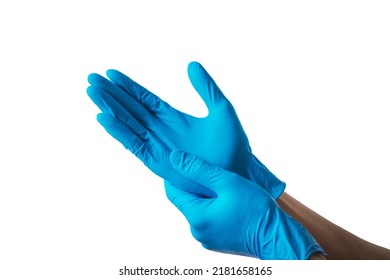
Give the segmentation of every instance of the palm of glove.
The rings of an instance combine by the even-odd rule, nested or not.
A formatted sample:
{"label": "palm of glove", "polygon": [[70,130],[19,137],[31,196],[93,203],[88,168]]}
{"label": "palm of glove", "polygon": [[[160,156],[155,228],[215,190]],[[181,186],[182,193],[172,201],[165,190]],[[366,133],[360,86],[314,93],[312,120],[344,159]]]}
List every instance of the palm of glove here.
{"label": "palm of glove", "polygon": [[166,112],[159,115],[161,129],[157,132],[163,140],[164,143],[167,143],[171,150],[178,149],[184,150],[207,160],[226,169],[242,175],[246,158],[251,156],[248,140],[242,128],[231,104],[226,99],[210,110],[209,115],[204,118],[199,118],[193,117],[173,109],[167,115]]}

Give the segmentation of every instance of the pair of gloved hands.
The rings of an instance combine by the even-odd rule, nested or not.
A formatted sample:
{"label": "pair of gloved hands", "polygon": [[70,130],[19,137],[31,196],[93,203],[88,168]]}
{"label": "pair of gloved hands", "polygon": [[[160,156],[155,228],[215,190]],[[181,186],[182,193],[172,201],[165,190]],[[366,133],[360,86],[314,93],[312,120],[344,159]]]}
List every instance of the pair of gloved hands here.
{"label": "pair of gloved hands", "polygon": [[209,113],[206,118],[196,118],[177,110],[123,74],[115,70],[107,70],[109,80],[97,74],[90,74],[88,78],[90,85],[87,90],[89,96],[102,112],[98,116],[98,120],[108,133],[120,142],[135,155],[153,172],[164,179],[167,197],[186,217],[191,227],[192,234],[205,248],[223,252],[251,256],[263,259],[308,259],[313,253],[324,252],[307,230],[281,210],[275,200],[283,193],[286,185],[275,176],[252,154],[248,139],[242,127],[233,107],[203,67],[198,62],[191,62],[188,67],[188,74],[191,82],[207,106]]}

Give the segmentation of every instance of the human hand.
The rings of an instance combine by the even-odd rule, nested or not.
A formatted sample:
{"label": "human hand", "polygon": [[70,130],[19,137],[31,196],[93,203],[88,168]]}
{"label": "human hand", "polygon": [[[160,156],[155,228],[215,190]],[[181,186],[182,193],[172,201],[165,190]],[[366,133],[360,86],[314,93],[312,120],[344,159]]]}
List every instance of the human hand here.
{"label": "human hand", "polygon": [[[276,199],[281,195],[285,188],[285,183],[281,181],[268,170],[252,153],[249,142],[233,107],[204,68],[198,62],[191,62],[188,67],[189,79],[207,106],[209,113],[206,118],[197,118],[176,110],[168,104],[123,74],[115,70],[108,70],[107,75],[111,81],[97,74],[91,74],[88,78],[91,85],[87,91],[92,100],[96,103],[103,113],[113,115],[119,122],[102,116],[98,119],[108,132],[140,158],[153,171],[160,176],[164,173],[171,173],[169,164],[169,155],[172,150],[179,149],[187,151],[223,168],[236,173],[256,183],[265,189]],[[200,188],[186,184],[187,190]],[[160,145],[155,145],[156,141],[160,141]],[[147,152],[151,156],[146,156]]]}
{"label": "human hand", "polygon": [[307,259],[315,253],[325,253],[306,229],[280,209],[275,200],[264,190],[254,183],[236,174],[223,169],[182,151],[174,150],[169,157],[174,169],[185,177],[214,191],[218,197],[210,198],[202,197],[196,194],[184,191],[165,181],[166,194],[169,199],[183,214],[190,224],[192,234],[205,248],[221,252],[256,257],[262,259]]}

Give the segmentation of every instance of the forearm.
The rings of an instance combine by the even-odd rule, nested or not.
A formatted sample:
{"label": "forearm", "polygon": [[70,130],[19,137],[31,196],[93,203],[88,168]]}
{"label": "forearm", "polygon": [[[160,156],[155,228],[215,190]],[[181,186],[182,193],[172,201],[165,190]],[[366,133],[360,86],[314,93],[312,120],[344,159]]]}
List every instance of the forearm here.
{"label": "forearm", "polygon": [[308,230],[327,253],[328,254],[327,259],[390,259],[390,250],[373,244],[362,239],[334,224],[304,205],[286,193],[284,192],[277,201],[280,207],[293,218],[302,224]]}

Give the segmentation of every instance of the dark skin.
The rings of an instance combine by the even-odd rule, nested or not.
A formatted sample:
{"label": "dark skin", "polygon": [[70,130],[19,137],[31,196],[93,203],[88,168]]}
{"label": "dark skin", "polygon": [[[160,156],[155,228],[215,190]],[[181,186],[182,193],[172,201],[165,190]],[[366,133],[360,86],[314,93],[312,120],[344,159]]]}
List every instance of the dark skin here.
{"label": "dark skin", "polygon": [[280,207],[288,214],[307,228],[320,245],[328,254],[326,257],[321,255],[314,255],[310,258],[314,260],[326,259],[333,260],[390,260],[390,250],[374,244],[360,238],[326,219],[301,203],[285,192],[284,192],[277,201]]}

